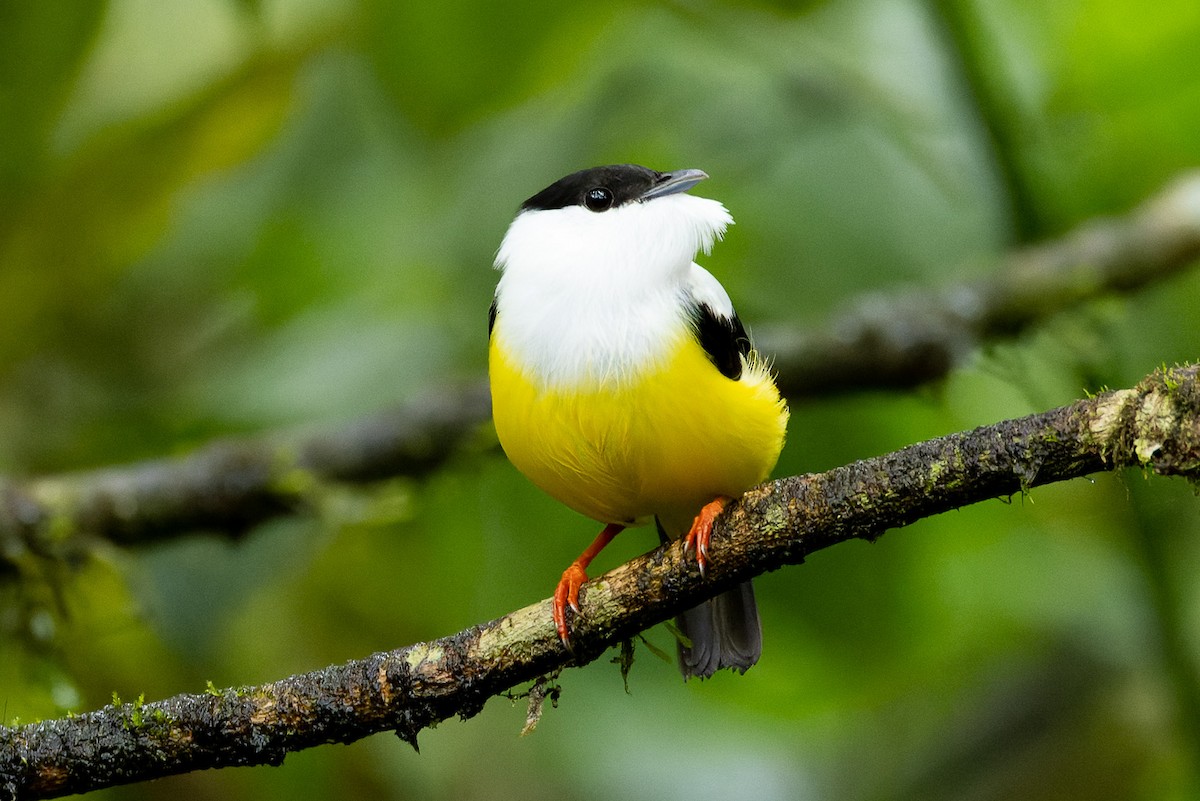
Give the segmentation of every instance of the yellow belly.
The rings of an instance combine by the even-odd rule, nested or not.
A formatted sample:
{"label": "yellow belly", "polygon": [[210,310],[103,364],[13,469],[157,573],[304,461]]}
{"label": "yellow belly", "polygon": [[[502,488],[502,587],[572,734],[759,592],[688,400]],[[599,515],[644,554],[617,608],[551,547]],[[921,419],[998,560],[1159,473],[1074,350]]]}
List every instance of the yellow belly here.
{"label": "yellow belly", "polygon": [[601,522],[629,524],[657,515],[692,514],[717,495],[736,496],[765,479],[775,464],[783,444],[788,412],[765,366],[750,363],[737,382],[717,371],[693,337],[685,337],[659,368],[626,379],[621,386],[577,389],[543,388],[513,364],[497,336],[493,338],[489,357],[494,421],[501,445],[514,465],[544,491],[579,512]]}

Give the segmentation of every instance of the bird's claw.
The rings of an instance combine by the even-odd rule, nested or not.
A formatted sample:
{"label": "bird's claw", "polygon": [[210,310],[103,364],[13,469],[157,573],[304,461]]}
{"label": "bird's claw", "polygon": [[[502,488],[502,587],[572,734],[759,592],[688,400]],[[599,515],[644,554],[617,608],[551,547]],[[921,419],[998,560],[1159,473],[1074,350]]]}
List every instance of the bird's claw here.
{"label": "bird's claw", "polygon": [[580,588],[588,579],[585,569],[574,563],[564,571],[556,588],[553,599],[552,610],[553,618],[559,638],[565,647],[570,648],[570,632],[567,616],[567,607],[575,614],[580,612],[579,601]]}
{"label": "bird's claw", "polygon": [[724,497],[719,497],[703,507],[695,518],[689,531],[685,536],[684,541],[685,552],[695,551],[698,568],[702,578],[706,573],[710,541],[715,519],[722,513],[729,499]]}

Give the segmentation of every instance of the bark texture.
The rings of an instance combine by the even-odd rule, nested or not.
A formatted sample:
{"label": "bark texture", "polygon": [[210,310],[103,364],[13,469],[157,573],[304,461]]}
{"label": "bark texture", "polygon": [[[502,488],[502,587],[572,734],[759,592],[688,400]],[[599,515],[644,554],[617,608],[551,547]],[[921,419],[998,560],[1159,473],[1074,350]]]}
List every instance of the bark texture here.
{"label": "bark texture", "polygon": [[1195,481],[1200,477],[1200,367],[1193,365],[1155,372],[1133,388],[1106,393],[1046,412],[936,439],[819,474],[782,478],[751,490],[718,519],[705,578],[677,541],[633,560],[584,585],[570,653],[557,641],[548,599],[454,635],[262,685],[178,696],[157,702],[120,703],[73,717],[0,730],[0,797],[47,798],[200,769],[253,764],[279,764],[288,753],[325,743],[354,741],[375,732],[392,731],[414,746],[420,730],[455,715],[468,719],[480,711],[487,699],[525,682],[534,682],[531,700],[546,698],[551,676],[562,668],[589,663],[609,648],[723,590],[763,572],[802,562],[809,553],[852,538],[872,539],[918,519],[980,501],[1019,493],[1035,486],[1128,466]]}

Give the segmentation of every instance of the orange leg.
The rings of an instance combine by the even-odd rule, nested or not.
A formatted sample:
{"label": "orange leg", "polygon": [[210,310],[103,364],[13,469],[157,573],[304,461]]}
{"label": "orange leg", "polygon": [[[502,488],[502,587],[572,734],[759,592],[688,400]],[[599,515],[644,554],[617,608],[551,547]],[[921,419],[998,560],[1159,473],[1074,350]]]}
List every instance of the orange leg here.
{"label": "orange leg", "polygon": [[698,567],[702,576],[705,574],[710,539],[715,519],[723,512],[726,506],[732,499],[726,496],[720,496],[704,506],[695,518],[689,531],[685,537],[685,551],[695,550]]}
{"label": "orange leg", "polygon": [[588,579],[585,570],[591,562],[625,527],[617,524],[608,524],[582,554],[564,571],[556,588],[553,599],[553,617],[559,637],[563,644],[569,647],[569,630],[566,617],[566,609],[568,605],[574,612],[579,613],[579,596],[580,588]]}

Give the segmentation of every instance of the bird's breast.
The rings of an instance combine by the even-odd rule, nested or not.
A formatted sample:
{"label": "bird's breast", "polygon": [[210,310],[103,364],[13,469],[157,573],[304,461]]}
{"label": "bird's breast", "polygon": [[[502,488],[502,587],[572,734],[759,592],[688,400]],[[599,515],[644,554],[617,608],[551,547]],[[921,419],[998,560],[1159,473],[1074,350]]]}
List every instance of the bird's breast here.
{"label": "bird's breast", "polygon": [[553,293],[543,286],[523,295],[511,290],[499,297],[497,323],[491,339],[530,382],[545,389],[590,389],[610,391],[637,380],[640,375],[661,369],[682,340],[693,335],[678,292],[667,290],[641,292],[635,297],[624,297],[605,291]]}
{"label": "bird's breast", "polygon": [[[593,361],[573,366],[578,372],[557,372],[550,382],[511,348],[502,314],[492,337],[489,366],[495,426],[508,458],[538,486],[570,507],[601,522],[629,523],[669,511],[695,509],[718,495],[736,495],[764,479],[774,465],[782,448],[787,411],[766,369],[756,364],[737,381],[726,378],[712,365],[690,331],[682,324],[657,343],[661,352],[646,360],[644,351],[594,348],[589,353]],[[608,355],[619,375],[609,381],[594,361],[597,352]],[[564,376],[582,376],[584,380],[563,380]]]}

